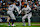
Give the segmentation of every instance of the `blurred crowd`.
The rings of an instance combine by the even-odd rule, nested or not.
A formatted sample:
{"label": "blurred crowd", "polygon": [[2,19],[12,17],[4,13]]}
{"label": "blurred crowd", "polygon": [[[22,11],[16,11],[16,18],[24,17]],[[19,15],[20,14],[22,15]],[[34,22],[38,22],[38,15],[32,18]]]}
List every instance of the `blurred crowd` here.
{"label": "blurred crowd", "polygon": [[[33,0],[32,1],[27,1],[27,0],[20,0],[20,1],[19,0],[0,0],[0,15],[2,15],[2,16],[0,16],[0,21],[1,21],[1,18],[3,16],[4,19],[4,15],[7,15],[7,10],[8,10],[8,8],[13,2],[16,2],[16,6],[21,10],[22,8],[24,8],[24,4],[27,4],[27,7],[30,6],[31,9],[32,9],[33,13],[32,14],[33,14],[33,16],[37,16],[37,17],[40,16],[40,0],[39,1],[33,1]],[[14,12],[16,16],[18,13],[16,12],[16,10],[14,10],[15,12]],[[24,13],[22,13],[23,15]],[[10,20],[8,19],[8,20]],[[16,13],[15,12],[16,12]],[[8,17],[7,17],[8,18]],[[4,21],[4,20],[3,21]]]}
{"label": "blurred crowd", "polygon": [[[21,0],[19,3],[19,0],[0,0],[0,14],[4,15],[8,13],[5,12],[7,12],[9,5],[10,5],[15,1],[16,2],[16,6],[20,9],[25,8],[24,7],[24,4],[26,4],[30,6],[33,11],[36,11],[34,13],[38,12],[39,14],[40,10],[40,6],[39,1],[31,1]],[[20,4],[20,2],[21,2],[21,3]],[[20,8],[20,7],[21,7],[22,8]]]}

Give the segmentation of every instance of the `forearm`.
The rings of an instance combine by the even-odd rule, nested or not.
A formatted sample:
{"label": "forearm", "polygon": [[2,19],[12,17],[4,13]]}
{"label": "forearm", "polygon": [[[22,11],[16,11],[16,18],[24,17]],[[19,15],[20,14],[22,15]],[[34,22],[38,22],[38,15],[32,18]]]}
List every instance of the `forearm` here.
{"label": "forearm", "polygon": [[19,10],[17,6],[15,7],[19,14]]}
{"label": "forearm", "polygon": [[20,9],[19,14],[22,12]]}

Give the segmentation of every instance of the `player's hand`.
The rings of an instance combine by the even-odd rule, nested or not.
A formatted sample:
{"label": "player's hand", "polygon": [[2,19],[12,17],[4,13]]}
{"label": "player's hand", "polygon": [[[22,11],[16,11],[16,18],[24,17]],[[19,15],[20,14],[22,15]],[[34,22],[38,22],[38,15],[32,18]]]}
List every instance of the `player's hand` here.
{"label": "player's hand", "polygon": [[17,13],[20,14],[20,13],[21,12]]}
{"label": "player's hand", "polygon": [[21,10],[20,10],[18,14],[22,13],[21,12]]}

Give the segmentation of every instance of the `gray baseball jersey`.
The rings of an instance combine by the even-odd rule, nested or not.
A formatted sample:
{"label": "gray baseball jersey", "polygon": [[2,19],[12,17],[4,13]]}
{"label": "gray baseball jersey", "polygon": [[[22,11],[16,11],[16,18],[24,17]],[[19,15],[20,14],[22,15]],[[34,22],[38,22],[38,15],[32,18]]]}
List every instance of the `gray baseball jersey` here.
{"label": "gray baseball jersey", "polygon": [[10,5],[8,9],[8,11],[14,11],[14,8],[16,8],[16,9],[19,13],[19,10],[17,6],[15,5]]}
{"label": "gray baseball jersey", "polygon": [[19,15],[23,10],[25,13],[25,14],[29,13],[31,9],[32,8],[28,7],[26,8],[22,8],[24,9],[20,10]]}
{"label": "gray baseball jersey", "polygon": [[[25,26],[25,20],[27,17],[28,21],[28,25],[31,26],[31,22],[30,18],[32,17],[32,13],[31,12],[30,13],[31,9],[30,7],[26,7],[28,8],[23,8],[22,11],[24,10],[25,14],[22,18],[22,22],[23,22]],[[28,13],[28,14],[27,15],[27,13]]]}
{"label": "gray baseball jersey", "polygon": [[15,5],[10,5],[8,9],[7,14],[9,14],[11,18],[12,19],[16,20],[14,13],[13,12],[15,7],[19,14],[19,10],[17,6]]}

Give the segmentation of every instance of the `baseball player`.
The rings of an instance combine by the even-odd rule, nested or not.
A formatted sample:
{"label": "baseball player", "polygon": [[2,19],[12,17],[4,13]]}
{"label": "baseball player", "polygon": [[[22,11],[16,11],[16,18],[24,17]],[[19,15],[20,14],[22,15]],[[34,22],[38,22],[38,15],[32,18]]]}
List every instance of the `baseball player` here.
{"label": "baseball player", "polygon": [[28,5],[26,4],[24,4],[24,7],[21,11],[20,9],[19,15],[23,10],[25,13],[25,14],[22,18],[23,26],[26,26],[25,21],[26,17],[28,20],[28,26],[31,26],[31,20],[30,19],[32,16],[31,8],[26,6]]}
{"label": "baseball player", "polygon": [[[14,24],[14,20],[16,20],[16,19],[13,12],[15,7],[19,14],[19,11],[18,6],[17,8],[15,1],[13,4],[9,6],[7,13],[8,14],[9,14],[12,20],[12,26],[16,26]],[[9,27],[10,25],[10,21],[8,25]]]}

